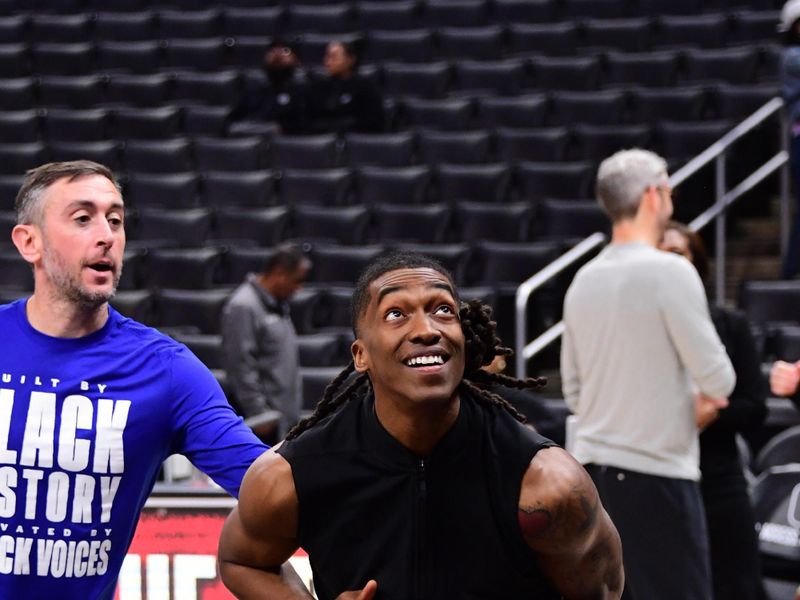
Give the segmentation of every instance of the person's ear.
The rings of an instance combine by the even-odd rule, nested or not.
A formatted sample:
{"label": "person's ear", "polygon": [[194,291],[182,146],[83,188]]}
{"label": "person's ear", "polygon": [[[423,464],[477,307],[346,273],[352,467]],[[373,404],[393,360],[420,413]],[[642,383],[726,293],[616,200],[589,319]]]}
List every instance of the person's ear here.
{"label": "person's ear", "polygon": [[368,353],[362,340],[356,339],[351,345],[351,352],[355,369],[358,373],[363,373],[367,371],[369,367]]}
{"label": "person's ear", "polygon": [[11,239],[24,260],[32,264],[38,261],[42,255],[41,232],[37,226],[30,224],[16,224],[12,230]]}

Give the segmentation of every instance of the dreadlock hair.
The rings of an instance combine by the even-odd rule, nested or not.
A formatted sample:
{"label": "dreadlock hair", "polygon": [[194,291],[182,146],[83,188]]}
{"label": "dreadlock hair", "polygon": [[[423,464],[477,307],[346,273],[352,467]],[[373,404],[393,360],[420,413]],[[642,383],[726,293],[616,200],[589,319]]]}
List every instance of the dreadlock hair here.
{"label": "dreadlock hair", "polygon": [[[514,353],[510,348],[503,346],[496,333],[497,325],[491,318],[491,307],[478,300],[460,304],[459,315],[465,340],[465,369],[459,388],[482,405],[488,407],[501,406],[519,421],[524,423],[525,419],[515,408],[499,395],[486,389],[493,384],[500,384],[519,389],[540,387],[545,381],[540,378],[529,378],[522,380],[485,371],[482,367],[489,365],[496,356],[509,356]],[[381,255],[366,268],[357,281],[351,303],[351,317],[354,334],[358,337],[358,322],[365,312],[370,301],[369,286],[373,281],[385,273],[401,269],[430,268],[440,273],[449,281],[455,300],[459,302],[452,274],[437,261],[419,254],[401,251],[391,251]],[[350,400],[369,390],[371,386],[367,372],[352,377],[356,367],[352,360],[326,388],[312,415],[302,420],[287,433],[286,440],[293,439],[322,420]]]}

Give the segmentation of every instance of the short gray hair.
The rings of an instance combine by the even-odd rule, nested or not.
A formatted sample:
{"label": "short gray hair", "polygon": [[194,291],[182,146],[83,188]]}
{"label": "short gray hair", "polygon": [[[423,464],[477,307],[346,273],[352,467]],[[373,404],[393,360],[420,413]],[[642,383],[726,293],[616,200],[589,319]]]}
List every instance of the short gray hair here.
{"label": "short gray hair", "polygon": [[117,190],[121,192],[121,188],[111,169],[101,164],[87,160],[77,160],[73,161],[47,163],[26,172],[24,179],[15,201],[16,220],[18,224],[41,224],[43,215],[42,197],[47,188],[59,180],[66,178],[70,181],[86,176],[95,175],[103,176],[112,182]]}
{"label": "short gray hair", "polygon": [[597,199],[612,221],[615,222],[636,216],[643,194],[651,186],[667,185],[668,181],[667,164],[663,158],[653,152],[637,148],[619,151],[604,160],[598,170],[596,186]]}

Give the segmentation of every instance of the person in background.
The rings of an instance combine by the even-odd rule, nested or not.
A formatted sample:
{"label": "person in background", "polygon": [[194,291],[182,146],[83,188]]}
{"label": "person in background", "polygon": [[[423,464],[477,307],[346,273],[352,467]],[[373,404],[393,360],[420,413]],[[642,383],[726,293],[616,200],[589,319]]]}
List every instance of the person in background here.
{"label": "person in background", "polygon": [[141,512],[165,458],[180,452],[235,497],[248,465],[266,449],[232,410],[214,376],[184,345],[115,311],[109,304],[121,276],[125,242],[125,205],[113,172],[98,163],[83,160],[43,165],[27,172],[15,202],[17,220],[11,238],[20,254],[33,268],[34,291],[31,296],[0,307],[0,481],[3,567],[0,571],[0,597],[11,599],[57,598],[113,600],[117,578]]}
{"label": "person in background", "polygon": [[[767,385],[761,372],[759,355],[747,320],[743,313],[722,307],[711,305],[710,310],[711,318],[731,360],[736,374],[736,385],[729,397],[728,407],[704,416],[705,428],[701,422],[700,452],[701,488],[708,526],[714,594],[715,600],[764,600],[765,594],[762,583],[755,519],[735,435],[757,429],[765,421]],[[700,236],[681,223],[669,222],[659,248],[685,257],[692,263],[705,282],[708,272],[708,259]]]}
{"label": "person in background", "polygon": [[270,44],[263,58],[262,67],[267,81],[248,80],[243,91],[241,102],[234,112],[233,119],[238,120],[250,120],[277,124],[282,134],[301,134],[305,131],[308,96],[308,85],[299,70],[300,62],[295,50],[290,44],[277,40]]}
{"label": "person in background", "polygon": [[341,41],[333,41],[327,46],[324,58],[326,76],[318,78],[311,83],[308,107],[309,127],[317,133],[330,132],[340,133],[351,132],[379,132],[384,130],[384,120],[383,99],[378,85],[369,78],[358,73],[359,55],[355,42]]}
{"label": "person in background", "polygon": [[786,134],[790,136],[790,163],[796,198],[792,229],[782,268],[781,276],[784,280],[796,276],[800,265],[800,0],[789,0],[782,8],[778,29],[784,45],[780,63],[780,75],[782,86],[782,96],[786,104],[786,113],[789,130]]}
{"label": "person in background", "polygon": [[278,434],[281,438],[299,419],[302,400],[299,383],[299,352],[296,332],[290,316],[288,301],[301,287],[311,267],[311,262],[298,248],[288,243],[276,247],[265,263],[260,273],[248,275],[247,280],[236,289],[223,308],[221,329],[223,338],[223,360],[237,408],[244,417],[249,418],[270,410],[278,410],[281,414]]}
{"label": "person in background", "polygon": [[572,453],[586,466],[621,537],[626,569],[626,591],[636,600],[708,600],[712,592],[706,523],[699,483],[698,417],[709,418],[725,406],[735,383],[735,372],[710,318],[704,288],[695,269],[684,259],[656,249],[673,209],[666,161],[648,150],[621,150],[600,163],[596,187],[597,199],[612,221],[612,243],[578,271],[565,296],[561,364],[562,385],[565,401],[577,417]]}

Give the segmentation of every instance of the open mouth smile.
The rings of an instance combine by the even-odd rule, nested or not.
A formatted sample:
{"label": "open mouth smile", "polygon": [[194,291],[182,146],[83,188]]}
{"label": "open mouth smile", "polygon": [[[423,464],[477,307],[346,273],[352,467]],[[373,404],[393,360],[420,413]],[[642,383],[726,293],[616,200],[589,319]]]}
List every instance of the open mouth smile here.
{"label": "open mouth smile", "polygon": [[430,353],[432,354],[425,354],[412,357],[403,361],[405,365],[413,368],[426,367],[437,367],[442,366],[450,359],[447,355]]}

